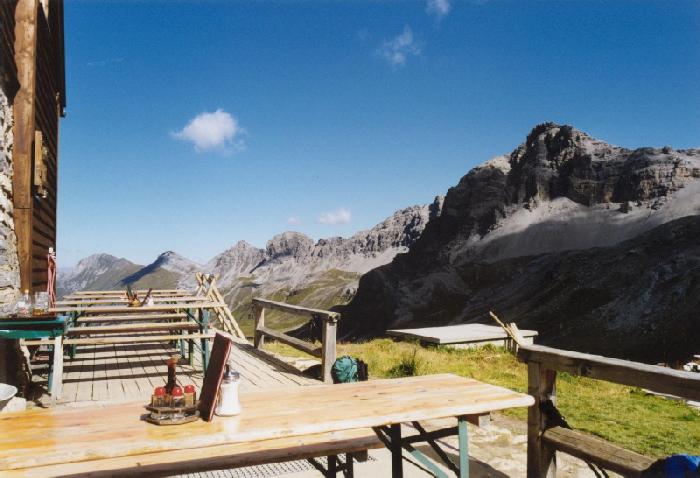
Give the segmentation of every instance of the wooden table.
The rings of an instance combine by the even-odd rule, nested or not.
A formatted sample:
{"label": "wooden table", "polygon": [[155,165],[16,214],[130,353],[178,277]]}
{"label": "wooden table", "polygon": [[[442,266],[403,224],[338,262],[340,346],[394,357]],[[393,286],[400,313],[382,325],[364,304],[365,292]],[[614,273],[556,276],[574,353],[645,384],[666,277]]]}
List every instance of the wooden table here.
{"label": "wooden table", "polygon": [[[202,365],[205,371],[210,357],[207,342],[212,336],[209,330],[209,310],[225,307],[224,302],[216,302],[200,296],[197,301],[191,302],[177,300],[165,303],[159,302],[151,306],[131,307],[124,305],[107,305],[100,303],[92,305],[89,301],[80,304],[59,306],[49,309],[50,313],[67,315],[66,334],[75,336],[81,334],[83,329],[89,334],[99,333],[98,327],[80,327],[77,321],[83,316],[100,314],[107,322],[111,316],[129,316],[170,313],[185,311],[191,322],[195,322],[199,334],[186,334],[183,329],[179,335],[153,335],[154,330],[180,330],[177,324],[152,324],[149,330],[144,329],[145,324],[136,324],[132,326],[112,326],[105,330],[110,336],[84,338],[68,336],[63,343],[70,346],[70,356],[74,359],[78,345],[112,344],[155,342],[179,342],[181,354],[189,357],[190,364],[194,363],[193,347],[195,339],[199,341],[202,355]],[[55,398],[60,398],[60,389],[62,377],[55,373],[53,383],[56,383],[59,391]],[[56,354],[56,368],[62,368],[63,354]],[[114,336],[121,333],[130,335]],[[186,350],[185,341],[190,345]]]}
{"label": "wooden table", "polygon": [[[217,417],[211,422],[200,421],[180,426],[158,427],[142,421],[143,404],[131,403],[92,408],[43,409],[0,415],[0,471],[3,476],[71,476],[90,472],[90,476],[140,474],[146,476],[181,473],[185,471],[211,469],[212,465],[219,467],[307,458],[310,453],[303,448],[309,444],[333,441],[333,436],[369,428],[374,429],[392,452],[392,477],[402,477],[402,448],[427,460],[412,447],[412,443],[458,434],[460,445],[460,477],[468,477],[467,417],[513,407],[527,407],[535,402],[531,396],[449,374],[344,384],[292,387],[244,393],[241,397],[243,412],[237,417]],[[457,428],[402,438],[400,423],[457,417]],[[336,461],[333,456],[328,475],[334,474]]]}
{"label": "wooden table", "polygon": [[202,300],[195,302],[178,302],[158,303],[151,306],[134,307],[130,307],[126,305],[105,305],[101,304],[95,305],[90,305],[90,303],[64,306],[60,306],[49,309],[50,313],[81,315],[88,313],[93,314],[117,314],[147,312],[173,312],[173,311],[194,309],[201,310],[207,310],[225,306],[225,303],[211,301],[205,298],[199,298]]}
{"label": "wooden table", "polygon": [[[71,299],[67,299],[56,301],[55,305],[58,307],[71,306],[78,306],[82,307],[86,306],[103,305],[127,305],[130,301],[125,297],[109,296],[107,297],[90,297]],[[154,304],[192,302],[211,302],[208,298],[201,296],[179,296],[175,297],[165,296],[157,296],[152,297]]]}
{"label": "wooden table", "polygon": [[48,386],[52,399],[60,396],[62,383],[61,376],[63,372],[62,361],[63,346],[62,342],[66,324],[65,317],[0,317],[0,339],[6,339],[23,340],[28,339],[39,340],[53,347],[53,357],[50,363],[48,379]]}

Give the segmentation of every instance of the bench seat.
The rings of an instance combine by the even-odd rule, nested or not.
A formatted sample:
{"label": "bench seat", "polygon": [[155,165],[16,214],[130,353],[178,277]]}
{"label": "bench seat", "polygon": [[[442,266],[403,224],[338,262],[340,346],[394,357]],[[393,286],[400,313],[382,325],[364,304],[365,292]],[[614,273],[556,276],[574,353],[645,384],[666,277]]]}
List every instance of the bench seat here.
{"label": "bench seat", "polygon": [[149,320],[172,320],[174,321],[187,320],[188,318],[187,314],[181,313],[167,313],[163,314],[151,313],[152,314],[148,313],[144,314],[108,315],[96,315],[82,316],[77,318],[77,323],[108,322],[134,321]]}
{"label": "bench seat", "polygon": [[99,325],[93,326],[79,326],[69,328],[66,332],[66,336],[102,334],[133,333],[164,331],[199,331],[199,324],[191,322],[176,322],[172,323],[164,322],[147,323]]}
{"label": "bench seat", "polygon": [[603,468],[628,477],[638,477],[655,462],[655,460],[627,449],[620,447],[600,438],[567,428],[559,427],[553,427],[544,431],[542,439],[555,449],[585,461],[594,463]]}

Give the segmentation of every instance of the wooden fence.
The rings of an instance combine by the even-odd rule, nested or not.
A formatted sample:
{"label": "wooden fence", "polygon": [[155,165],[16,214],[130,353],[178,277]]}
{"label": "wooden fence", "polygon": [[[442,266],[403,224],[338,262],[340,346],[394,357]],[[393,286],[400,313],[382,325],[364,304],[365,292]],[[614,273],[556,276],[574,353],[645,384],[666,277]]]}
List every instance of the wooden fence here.
{"label": "wooden fence", "polygon": [[[260,350],[264,344],[264,340],[266,336],[293,347],[310,355],[321,358],[322,380],[327,383],[332,383],[331,368],[336,359],[336,337],[337,323],[340,318],[340,314],[330,311],[307,308],[263,299],[252,299],[253,311],[255,322],[254,346]],[[323,324],[321,346],[317,347],[312,344],[280,332],[265,327],[265,309],[275,310],[320,320]]]}
{"label": "wooden fence", "polygon": [[527,476],[531,478],[552,477],[556,476],[556,451],[561,451],[624,476],[638,476],[653,463],[652,459],[612,444],[604,440],[561,426],[556,417],[556,371],[648,389],[655,392],[669,394],[700,402],[700,374],[675,370],[663,367],[540,346],[521,345],[517,353],[519,359],[528,364],[528,391],[535,399],[535,403],[528,411],[528,441]]}

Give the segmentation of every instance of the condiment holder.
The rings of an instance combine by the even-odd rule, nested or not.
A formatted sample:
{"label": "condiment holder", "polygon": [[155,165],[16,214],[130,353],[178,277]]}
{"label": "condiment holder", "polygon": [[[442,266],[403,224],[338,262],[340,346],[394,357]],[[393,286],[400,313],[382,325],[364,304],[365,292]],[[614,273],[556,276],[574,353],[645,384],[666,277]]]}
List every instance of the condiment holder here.
{"label": "condiment holder", "polygon": [[177,385],[176,378],[176,366],[181,356],[176,355],[167,360],[168,370],[168,379],[167,384],[163,387],[156,387],[152,396],[151,403],[144,407],[151,413],[143,419],[148,422],[158,425],[175,425],[187,423],[198,420],[200,416],[199,407],[200,403],[196,396],[196,390],[194,385],[186,385],[184,389]]}

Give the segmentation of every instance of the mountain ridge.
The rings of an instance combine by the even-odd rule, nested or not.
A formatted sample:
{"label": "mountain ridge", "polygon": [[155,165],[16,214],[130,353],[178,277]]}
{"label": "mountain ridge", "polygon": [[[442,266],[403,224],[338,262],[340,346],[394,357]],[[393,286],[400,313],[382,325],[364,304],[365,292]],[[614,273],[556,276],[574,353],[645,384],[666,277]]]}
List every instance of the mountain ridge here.
{"label": "mountain ridge", "polygon": [[[659,228],[662,234],[665,224],[700,213],[700,149],[675,150],[669,147],[628,149],[610,145],[567,125],[545,123],[535,127],[512,153],[492,159],[474,168],[447,192],[440,217],[428,223],[423,233],[407,253],[366,274],[360,279],[358,291],[351,303],[341,309],[344,319],[340,325],[342,337],[358,338],[382,334],[389,327],[437,325],[485,321],[485,311],[517,297],[523,306],[513,305],[506,309],[505,318],[525,328],[543,328],[549,333],[540,333],[540,342],[553,345],[574,344],[572,340],[577,321],[591,320],[591,314],[606,305],[606,314],[624,315],[624,305],[599,304],[586,313],[572,303],[562,305],[561,330],[549,328],[544,311],[535,312],[528,296],[517,291],[532,290],[527,274],[509,271],[507,264],[519,270],[528,270],[541,288],[547,290],[549,285],[544,278],[557,273],[546,268],[560,263],[553,258],[564,257],[574,251],[598,251],[586,257],[593,262],[596,255],[627,241],[630,246],[646,232]],[[602,339],[600,346],[586,351],[621,356],[659,360],[665,358],[629,349],[616,348],[614,343]],[[672,313],[670,305],[650,304],[661,321],[661,314]],[[632,285],[621,282],[616,286],[624,295]],[[501,296],[496,291],[506,289],[511,286],[511,295]],[[634,323],[628,322],[626,333],[634,333]],[[598,271],[604,275],[615,275],[612,269]],[[477,270],[483,282],[473,281]],[[663,268],[660,257],[654,267]],[[573,279],[574,271],[562,279]],[[604,296],[604,290],[590,293]],[[578,299],[588,302],[586,295]],[[679,277],[681,282],[691,279]]]}

